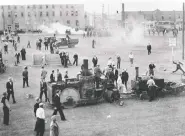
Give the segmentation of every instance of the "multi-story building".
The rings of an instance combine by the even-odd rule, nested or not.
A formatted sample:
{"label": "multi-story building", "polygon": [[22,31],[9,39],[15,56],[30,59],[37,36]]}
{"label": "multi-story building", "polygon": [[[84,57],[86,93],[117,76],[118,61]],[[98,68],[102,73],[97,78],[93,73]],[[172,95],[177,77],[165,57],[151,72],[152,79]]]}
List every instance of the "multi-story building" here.
{"label": "multi-story building", "polygon": [[84,5],[82,4],[72,4],[66,5],[68,4],[62,5],[27,5],[21,6],[23,5],[19,5],[9,6],[11,5],[0,6],[0,30],[7,29],[11,30],[20,29],[29,30],[38,29],[38,26],[45,24],[45,25],[50,24],[56,22],[58,22],[64,25],[69,26],[73,28],[84,28],[85,23],[84,14]]}

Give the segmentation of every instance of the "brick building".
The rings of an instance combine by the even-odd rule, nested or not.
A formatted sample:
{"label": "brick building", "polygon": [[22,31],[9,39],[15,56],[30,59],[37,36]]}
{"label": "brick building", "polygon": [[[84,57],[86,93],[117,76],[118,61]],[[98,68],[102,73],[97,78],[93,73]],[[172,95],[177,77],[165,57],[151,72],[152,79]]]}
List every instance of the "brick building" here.
{"label": "brick building", "polygon": [[73,28],[84,28],[85,23],[84,16],[84,5],[82,4],[72,4],[66,5],[68,4],[63,4],[61,5],[23,5],[25,6],[19,5],[8,5],[0,6],[0,30],[7,29],[13,30],[13,32],[16,28],[19,29],[29,30],[38,29],[38,26],[42,24],[46,24],[46,25],[51,23],[58,22],[64,25],[69,26]]}

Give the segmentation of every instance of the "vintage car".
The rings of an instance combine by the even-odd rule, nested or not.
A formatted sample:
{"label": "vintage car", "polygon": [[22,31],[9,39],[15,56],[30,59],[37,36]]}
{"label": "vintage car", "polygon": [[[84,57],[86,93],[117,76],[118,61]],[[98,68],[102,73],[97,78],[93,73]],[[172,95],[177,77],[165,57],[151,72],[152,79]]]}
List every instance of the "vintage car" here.
{"label": "vintage car", "polygon": [[77,45],[79,41],[78,39],[71,39],[71,37],[68,41],[67,38],[58,38],[57,41],[56,46],[57,44],[57,48],[58,47],[68,46],[68,48],[72,48],[75,47],[76,43]]}

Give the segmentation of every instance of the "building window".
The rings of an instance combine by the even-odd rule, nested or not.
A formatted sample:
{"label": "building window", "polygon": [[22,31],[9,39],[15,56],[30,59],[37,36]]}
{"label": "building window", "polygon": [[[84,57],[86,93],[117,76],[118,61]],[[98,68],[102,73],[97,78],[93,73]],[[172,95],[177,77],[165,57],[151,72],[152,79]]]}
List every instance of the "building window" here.
{"label": "building window", "polygon": [[53,6],[52,4],[52,8],[55,8],[54,4]]}
{"label": "building window", "polygon": [[66,8],[68,8],[68,5],[66,5]]}
{"label": "building window", "polygon": [[78,11],[76,11],[76,16],[78,16]]}
{"label": "building window", "polygon": [[8,13],[8,17],[11,17],[11,13],[9,11]]}
{"label": "building window", "polygon": [[76,20],[76,26],[79,26],[79,22],[80,21]]}
{"label": "building window", "polygon": [[15,7],[14,5],[14,9],[17,9],[16,5]]}
{"label": "building window", "polygon": [[47,18],[49,15],[49,13],[47,11],[46,14]]}
{"label": "building window", "polygon": [[48,8],[48,5],[46,5],[46,8]]}
{"label": "building window", "polygon": [[31,6],[27,6],[28,10],[30,7]]}
{"label": "building window", "polygon": [[17,18],[17,13],[15,11],[14,16],[15,14],[15,18]]}
{"label": "building window", "polygon": [[28,17],[30,17],[30,12],[28,12]]}
{"label": "building window", "polygon": [[160,17],[163,19],[161,20],[164,20],[164,16]]}
{"label": "building window", "polygon": [[8,5],[8,9],[10,9],[10,5]]}
{"label": "building window", "polygon": [[71,16],[74,16],[74,12],[72,10],[71,12]]}
{"label": "building window", "polygon": [[55,12],[53,10],[53,16],[55,16]]}
{"label": "building window", "polygon": [[40,9],[42,9],[42,5],[40,5]]}
{"label": "building window", "polygon": [[70,20],[67,20],[67,24],[70,25]]}
{"label": "building window", "polygon": [[68,16],[68,11],[66,11],[66,16]]}
{"label": "building window", "polygon": [[21,13],[21,17],[24,17],[24,15],[22,11]]}
{"label": "building window", "polygon": [[60,16],[62,16],[62,11],[60,11]]}
{"label": "building window", "polygon": [[40,17],[42,17],[42,12],[40,12]]}

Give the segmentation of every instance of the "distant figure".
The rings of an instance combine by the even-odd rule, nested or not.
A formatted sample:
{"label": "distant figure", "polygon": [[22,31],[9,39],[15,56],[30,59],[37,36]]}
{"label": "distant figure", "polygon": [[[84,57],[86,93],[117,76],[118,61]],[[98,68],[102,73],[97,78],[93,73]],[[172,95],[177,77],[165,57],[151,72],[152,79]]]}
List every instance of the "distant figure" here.
{"label": "distant figure", "polygon": [[150,42],[147,46],[148,55],[152,54],[151,53],[151,49],[152,49]]}
{"label": "distant figure", "polygon": [[55,78],[54,71],[53,69],[52,72],[50,76],[50,81],[51,83],[55,82]]}
{"label": "distant figure", "polygon": [[41,79],[40,86],[40,99],[42,102],[42,96],[44,92],[45,98],[45,102],[47,102],[47,84],[45,80],[46,79]]}
{"label": "distant figure", "polygon": [[18,35],[17,40],[17,42],[20,43],[20,37]]}
{"label": "distant figure", "polygon": [[9,117],[10,105],[7,98],[7,93],[5,92],[4,91],[3,96],[1,102],[2,104],[3,102],[3,111],[4,115],[3,120],[3,124],[8,125],[9,125]]}
{"label": "distant figure", "polygon": [[23,89],[25,86],[25,82],[27,85],[27,87],[29,87],[28,80],[28,70],[27,69],[29,68],[25,67],[23,73],[22,71],[23,81]]}
{"label": "distant figure", "polygon": [[152,61],[150,65],[149,63],[149,76],[154,76],[154,70],[155,66]]}
{"label": "distant figure", "polygon": [[92,60],[94,68],[95,66],[96,68],[98,61],[98,59],[95,55]]}
{"label": "distant figure", "polygon": [[4,47],[4,53],[7,54],[8,54],[8,41],[6,41]]}
{"label": "distant figure", "polygon": [[129,73],[128,75],[127,69],[123,69],[125,70],[123,71],[121,76],[122,82],[122,84],[124,84],[127,90],[127,84],[129,77]]}
{"label": "distant figure", "polygon": [[95,48],[96,41],[93,39],[92,44],[92,48]]}
{"label": "distant figure", "polygon": [[130,63],[132,68],[133,64],[134,56],[132,52],[130,52],[129,57]]}
{"label": "distant figure", "polygon": [[11,77],[9,77],[8,80],[7,84],[6,82],[7,93],[7,95],[8,93],[7,98],[9,102],[10,95],[12,95],[13,103],[15,104],[16,103],[14,95],[14,92],[13,81]]}
{"label": "distant figure", "polygon": [[117,68],[120,69],[121,58],[118,54],[117,59]]}
{"label": "distant figure", "polygon": [[59,70],[58,68],[57,70],[57,82],[62,82],[62,75]]}
{"label": "distant figure", "polygon": [[26,51],[24,47],[23,47],[21,51],[21,54],[22,60],[26,60]]}
{"label": "distant figure", "polygon": [[29,42],[28,40],[27,48],[31,48],[30,40]]}
{"label": "distant figure", "polygon": [[73,57],[74,59],[73,65],[75,65],[75,63],[77,67],[78,65],[78,55],[76,54],[75,53]]}

